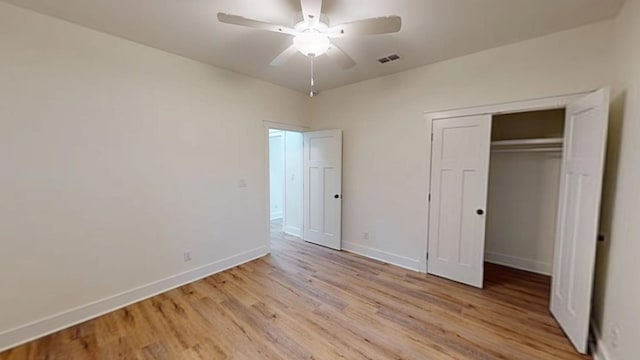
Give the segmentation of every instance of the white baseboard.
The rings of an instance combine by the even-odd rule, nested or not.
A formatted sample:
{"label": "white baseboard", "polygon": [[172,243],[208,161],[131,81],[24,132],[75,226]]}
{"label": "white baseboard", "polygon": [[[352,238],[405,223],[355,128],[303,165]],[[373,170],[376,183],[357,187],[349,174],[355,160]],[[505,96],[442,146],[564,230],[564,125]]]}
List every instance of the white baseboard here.
{"label": "white baseboard", "polygon": [[593,336],[593,340],[590,344],[589,347],[594,360],[614,360],[609,354],[610,354],[603,339],[600,331],[592,319],[590,324],[591,330]]}
{"label": "white baseboard", "polygon": [[551,263],[525,258],[503,254],[495,252],[485,252],[485,261],[491,263],[512,267],[518,269],[541,274],[546,275],[552,275],[552,265]]}
{"label": "white baseboard", "polygon": [[277,212],[279,213],[272,213],[270,216],[270,221],[278,220],[283,219],[283,213],[281,212]]}
{"label": "white baseboard", "polygon": [[379,250],[365,246],[350,242],[342,242],[342,250],[350,252],[370,258],[411,270],[415,271],[419,271],[420,267],[420,261],[391,253]]}
{"label": "white baseboard", "polygon": [[300,228],[293,227],[289,226],[285,226],[283,230],[286,234],[294,236],[301,238],[302,237],[302,233]]}
{"label": "white baseboard", "polygon": [[165,278],[127,291],[44,318],[15,328],[0,332],[0,352],[4,351],[22,344],[105,314],[181,286],[261,257],[269,253],[269,247],[259,247],[203,266],[192,270]]}

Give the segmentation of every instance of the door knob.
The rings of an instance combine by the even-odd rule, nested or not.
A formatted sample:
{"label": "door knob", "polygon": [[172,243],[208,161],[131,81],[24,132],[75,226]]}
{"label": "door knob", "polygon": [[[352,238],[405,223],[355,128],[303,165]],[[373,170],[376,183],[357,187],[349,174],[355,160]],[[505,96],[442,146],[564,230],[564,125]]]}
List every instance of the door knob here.
{"label": "door knob", "polygon": [[334,197],[335,199],[339,199],[340,197],[340,195],[339,194],[335,194]]}
{"label": "door knob", "polygon": [[479,209],[475,212],[479,215],[483,215],[484,214],[484,210],[480,209]]}

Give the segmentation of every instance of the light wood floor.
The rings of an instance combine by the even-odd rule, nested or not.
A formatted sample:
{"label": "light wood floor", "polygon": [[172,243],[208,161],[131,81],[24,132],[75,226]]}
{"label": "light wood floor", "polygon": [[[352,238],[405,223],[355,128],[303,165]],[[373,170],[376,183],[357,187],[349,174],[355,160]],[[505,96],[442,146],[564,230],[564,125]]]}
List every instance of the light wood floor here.
{"label": "light wood floor", "polygon": [[548,312],[549,278],[487,264],[486,289],[479,290],[435,277],[404,270],[344,252],[336,252],[276,233],[271,255],[122,309],[1,354],[0,359],[223,359],[227,358],[240,359],[589,359],[577,355]]}

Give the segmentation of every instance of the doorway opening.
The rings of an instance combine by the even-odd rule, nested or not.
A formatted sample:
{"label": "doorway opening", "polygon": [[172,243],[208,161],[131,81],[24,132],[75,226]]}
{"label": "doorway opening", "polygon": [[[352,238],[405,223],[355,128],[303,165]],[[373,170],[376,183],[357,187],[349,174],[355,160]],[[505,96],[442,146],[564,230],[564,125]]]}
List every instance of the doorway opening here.
{"label": "doorway opening", "polygon": [[268,172],[267,203],[267,222],[270,227],[270,249],[275,250],[274,245],[283,244],[283,240],[292,240],[301,239],[307,242],[341,251],[342,161],[342,131],[338,129],[308,131],[303,127],[292,126],[284,124],[265,122],[266,159]]}
{"label": "doorway opening", "polygon": [[302,238],[303,226],[303,136],[301,132],[273,129],[269,129],[269,210],[271,249],[279,242]]}

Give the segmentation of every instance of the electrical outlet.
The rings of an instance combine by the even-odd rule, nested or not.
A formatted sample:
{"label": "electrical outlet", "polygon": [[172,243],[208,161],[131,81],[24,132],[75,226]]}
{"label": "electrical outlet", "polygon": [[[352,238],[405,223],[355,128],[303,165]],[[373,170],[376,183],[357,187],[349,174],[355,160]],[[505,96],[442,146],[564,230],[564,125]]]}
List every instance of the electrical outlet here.
{"label": "electrical outlet", "polygon": [[184,255],[184,262],[187,262],[192,260],[192,254],[191,250],[185,250]]}
{"label": "electrical outlet", "polygon": [[362,237],[364,240],[368,240],[369,238],[369,234],[368,232],[364,232],[362,236]]}

